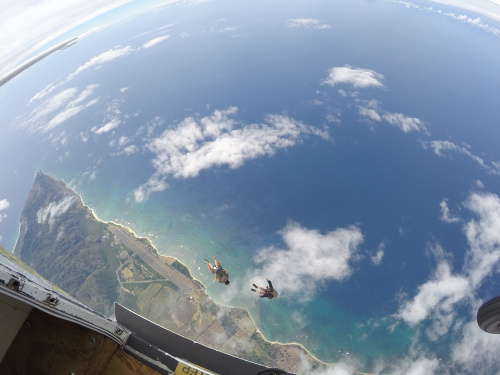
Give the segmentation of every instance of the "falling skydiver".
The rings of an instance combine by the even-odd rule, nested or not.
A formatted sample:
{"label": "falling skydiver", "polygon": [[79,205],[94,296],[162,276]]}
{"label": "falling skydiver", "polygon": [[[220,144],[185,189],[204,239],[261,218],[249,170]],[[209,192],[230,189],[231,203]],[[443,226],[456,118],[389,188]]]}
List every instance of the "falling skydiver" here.
{"label": "falling skydiver", "polygon": [[213,258],[215,262],[215,266],[212,266],[208,260],[206,258],[205,260],[207,264],[209,270],[215,277],[215,279],[221,283],[224,283],[225,285],[229,285],[230,281],[229,280],[229,276],[226,270],[222,269],[220,262],[216,259],[215,255]]}
{"label": "falling skydiver", "polygon": [[257,297],[262,298],[269,298],[267,299],[277,298],[278,294],[278,292],[274,289],[270,280],[266,278],[267,283],[268,281],[269,286],[266,288],[259,287],[255,284],[252,285],[257,289],[252,289],[250,290],[259,293]]}

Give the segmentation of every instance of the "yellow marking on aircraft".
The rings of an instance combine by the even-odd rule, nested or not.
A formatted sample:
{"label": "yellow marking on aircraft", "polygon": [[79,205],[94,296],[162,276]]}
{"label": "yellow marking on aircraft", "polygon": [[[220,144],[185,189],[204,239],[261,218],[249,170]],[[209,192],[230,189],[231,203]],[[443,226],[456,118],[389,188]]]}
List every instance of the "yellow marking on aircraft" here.
{"label": "yellow marking on aircraft", "polygon": [[210,372],[205,372],[201,370],[194,368],[191,367],[183,363],[179,362],[177,367],[176,368],[175,375],[215,375],[214,373]]}

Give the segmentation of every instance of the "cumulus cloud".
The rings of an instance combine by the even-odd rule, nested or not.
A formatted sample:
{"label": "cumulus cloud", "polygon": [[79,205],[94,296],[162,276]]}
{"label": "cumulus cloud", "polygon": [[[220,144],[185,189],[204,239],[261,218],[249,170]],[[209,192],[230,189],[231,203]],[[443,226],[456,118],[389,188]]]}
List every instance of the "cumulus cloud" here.
{"label": "cumulus cloud", "polygon": [[134,139],[125,136],[121,136],[118,140],[118,144],[119,146],[123,146],[128,143],[129,143]]}
{"label": "cumulus cloud", "polygon": [[[444,141],[436,140],[429,143],[430,147],[433,149],[435,154],[439,156],[444,156],[443,151],[455,151],[466,155],[477,163],[491,174],[499,174],[498,170],[486,164],[483,159],[471,153],[467,147],[460,146],[454,143],[449,141]],[[428,147],[425,144],[424,147]]]}
{"label": "cumulus cloud", "polygon": [[[0,211],[8,209],[10,206],[10,204],[8,200],[7,199],[4,199],[0,200]],[[3,219],[7,217],[7,214],[1,213],[0,214],[0,221],[1,223]]]}
{"label": "cumulus cloud", "polygon": [[353,272],[350,263],[358,251],[358,247],[363,241],[363,236],[360,229],[356,226],[351,226],[347,228],[339,228],[323,234],[317,230],[305,228],[295,222],[291,221],[279,232],[286,247],[283,249],[273,246],[261,249],[254,258],[254,262],[258,265],[262,265],[261,269],[253,270],[250,278],[256,282],[272,275],[272,281],[279,285],[280,296],[297,298],[302,301],[307,301],[318,291],[325,282],[333,280],[340,281],[348,278]]}
{"label": "cumulus cloud", "polygon": [[[416,325],[428,317],[433,313],[437,323],[442,329],[438,332],[444,335],[449,327],[450,318],[455,315],[454,308],[454,304],[460,301],[470,294],[470,285],[466,277],[461,275],[453,275],[451,271],[451,263],[445,258],[438,260],[438,264],[429,281],[419,287],[417,295],[411,301],[406,301],[399,309],[397,316],[412,326]],[[449,324],[445,327],[441,327],[444,324]]]}
{"label": "cumulus cloud", "polygon": [[476,289],[487,276],[491,274],[498,265],[500,258],[500,200],[498,196],[494,194],[483,194],[473,193],[465,203],[464,206],[477,215],[478,220],[472,220],[465,225],[464,229],[467,239],[469,247],[464,268],[467,272],[471,281],[473,288]]}
{"label": "cumulus cloud", "polygon": [[441,215],[440,220],[441,220],[448,223],[455,223],[460,221],[459,217],[452,216],[451,217],[446,198],[445,200],[444,198],[443,200],[440,204],[441,211]]}
{"label": "cumulus cloud", "polygon": [[370,257],[371,261],[376,265],[380,265],[383,257],[384,255],[385,243],[381,243],[378,247],[375,255]]}
{"label": "cumulus cloud", "polygon": [[192,117],[187,117],[175,128],[165,130],[162,135],[152,140],[146,145],[147,149],[156,155],[152,161],[156,171],[147,183],[138,188],[134,193],[137,202],[148,198],[153,191],[160,191],[166,188],[165,180],[168,175],[174,178],[189,178],[196,177],[202,170],[225,165],[232,169],[237,169],[249,160],[264,156],[273,156],[277,150],[291,147],[301,143],[304,135],[314,135],[329,140],[328,132],[304,124],[291,118],[280,115],[269,115],[265,117],[266,124],[257,124],[245,125],[235,128],[238,124],[233,117],[237,112],[237,107],[231,107],[226,110],[215,110],[211,116],[204,117],[198,121]]}
{"label": "cumulus cloud", "polygon": [[[429,134],[423,121],[414,117],[410,117],[400,113],[392,113],[381,109],[377,100],[362,100],[357,97],[359,92],[351,92],[350,96],[354,97],[358,107],[359,115],[370,122],[381,122],[384,120],[391,125],[396,127],[405,133],[416,131]],[[381,81],[385,78],[383,75],[371,70],[357,68],[353,68],[348,65],[341,67],[334,67],[330,69],[328,78],[324,79],[321,83],[333,86],[343,84],[351,84],[353,88],[384,87]],[[338,91],[341,96],[347,97],[347,93],[341,89]]]}
{"label": "cumulus cloud", "polygon": [[322,23],[319,19],[307,18],[299,18],[295,19],[288,19],[286,22],[285,26],[290,28],[299,27],[310,27],[318,29],[327,29],[331,27],[330,25]]}
{"label": "cumulus cloud", "polygon": [[372,121],[380,122],[383,120],[387,121],[391,125],[397,127],[405,133],[416,131],[423,131],[424,133],[428,133],[423,121],[417,118],[408,117],[399,113],[392,113],[379,109],[379,102],[376,100],[363,101],[357,98],[359,112],[360,116],[364,117]]}
{"label": "cumulus cloud", "polygon": [[427,131],[422,121],[417,118],[411,118],[399,113],[390,113],[386,112],[382,116],[388,123],[401,129],[405,133],[413,131]]}
{"label": "cumulus cloud", "polygon": [[79,93],[77,88],[70,88],[63,90],[56,94],[46,99],[42,104],[35,107],[29,114],[22,116],[16,120],[16,127],[25,128],[31,132],[37,132],[44,133],[49,131],[60,125],[83,110],[97,103],[97,98],[87,100],[99,86],[95,84],[91,84]]}
{"label": "cumulus cloud", "polygon": [[130,155],[135,153],[139,151],[137,147],[134,144],[123,149],[120,153],[121,154]]}
{"label": "cumulus cloud", "polygon": [[37,214],[37,220],[38,224],[43,224],[47,221],[51,231],[56,219],[64,214],[76,201],[75,197],[67,196],[62,199],[58,202],[51,202],[44,208],[40,208]]}
{"label": "cumulus cloud", "polygon": [[[456,304],[463,304],[470,307],[474,311],[479,307],[475,295],[484,280],[495,272],[500,264],[500,200],[497,195],[489,193],[472,193],[463,205],[472,212],[476,217],[465,224],[463,228],[467,240],[468,246],[465,256],[462,271],[453,273],[450,258],[439,245],[432,248],[437,260],[437,265],[429,280],[419,286],[416,296],[409,300],[403,301],[396,315],[411,326],[415,326],[426,319],[432,324],[425,330],[429,339],[435,340],[449,332],[450,328],[456,321]],[[463,330],[463,335],[468,335],[467,326]]]}
{"label": "cumulus cloud", "polygon": [[169,38],[169,35],[166,36],[158,37],[151,40],[143,44],[142,48],[146,49],[151,47],[159,43],[168,38]]}
{"label": "cumulus cloud", "polygon": [[385,86],[381,82],[385,78],[383,75],[371,70],[359,68],[353,68],[348,65],[341,67],[334,67],[330,69],[328,78],[324,79],[321,83],[333,86],[340,84],[349,84],[356,88],[380,87],[381,88]]}
{"label": "cumulus cloud", "polygon": [[454,363],[459,364],[469,373],[474,374],[492,374],[498,372],[498,354],[500,351],[500,341],[497,335],[488,334],[479,329],[474,318],[464,326],[460,340],[452,345],[451,356]]}
{"label": "cumulus cloud", "polygon": [[133,191],[134,197],[136,202],[142,202],[148,199],[154,193],[163,191],[170,186],[166,183],[166,177],[152,176],[146,183],[142,185],[138,188]]}
{"label": "cumulus cloud", "polygon": [[377,121],[378,122],[382,121],[382,118],[378,112],[379,110],[378,106],[378,102],[375,100],[371,100],[366,103],[367,104],[362,105],[358,105],[359,113],[362,117],[365,117],[373,121]]}
{"label": "cumulus cloud", "polygon": [[4,210],[10,207],[10,203],[7,199],[3,199],[1,200],[0,201],[0,211]]}

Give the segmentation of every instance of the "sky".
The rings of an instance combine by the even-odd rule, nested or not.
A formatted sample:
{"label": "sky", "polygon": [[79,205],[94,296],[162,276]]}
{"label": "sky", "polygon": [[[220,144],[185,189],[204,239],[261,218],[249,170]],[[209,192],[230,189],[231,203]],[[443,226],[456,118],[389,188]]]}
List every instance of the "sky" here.
{"label": "sky", "polygon": [[[30,0],[3,0],[3,9],[0,15],[0,44],[2,48],[0,55],[0,77],[28,58],[58,43],[75,36],[83,36],[90,32],[96,31],[114,22],[152,8],[181,0],[74,0],[70,2],[55,0],[46,0],[34,2]],[[433,2],[445,4],[472,11],[500,21],[500,0],[433,0],[428,2],[430,6]],[[412,6],[410,2],[400,1],[408,6]],[[208,0],[192,0],[196,2],[206,1]],[[317,27],[324,27],[321,25],[313,25]]]}
{"label": "sky", "polygon": [[93,30],[95,31],[116,21],[156,6],[175,2],[176,0],[78,0],[70,1],[46,0],[34,2],[30,0],[5,0],[2,4],[3,9],[0,15],[0,43],[2,47],[0,54],[0,75],[3,75],[27,58],[36,54],[58,43],[75,36],[83,36]]}

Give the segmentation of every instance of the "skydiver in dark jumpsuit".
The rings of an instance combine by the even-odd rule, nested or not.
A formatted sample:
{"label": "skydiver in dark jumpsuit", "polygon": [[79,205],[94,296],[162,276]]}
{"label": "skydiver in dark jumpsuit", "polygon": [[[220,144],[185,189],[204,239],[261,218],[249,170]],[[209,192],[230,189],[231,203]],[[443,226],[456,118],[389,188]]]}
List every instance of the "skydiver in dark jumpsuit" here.
{"label": "skydiver in dark jumpsuit", "polygon": [[270,280],[266,278],[266,282],[267,281],[269,285],[267,288],[259,287],[255,284],[252,285],[257,289],[251,289],[251,291],[258,293],[257,297],[262,298],[269,298],[267,299],[277,298],[278,294],[278,292],[274,289]]}

